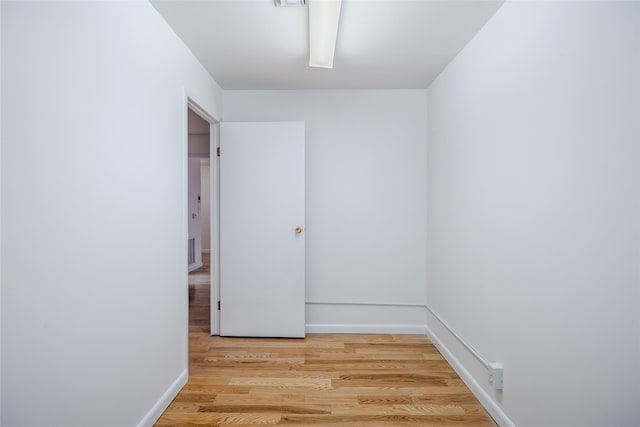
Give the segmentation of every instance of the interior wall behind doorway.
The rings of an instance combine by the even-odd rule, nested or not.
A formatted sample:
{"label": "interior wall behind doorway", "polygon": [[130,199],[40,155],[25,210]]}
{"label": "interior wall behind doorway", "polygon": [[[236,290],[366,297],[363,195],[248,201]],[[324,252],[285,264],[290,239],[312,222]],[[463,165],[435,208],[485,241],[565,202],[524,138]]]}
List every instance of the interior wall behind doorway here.
{"label": "interior wall behind doorway", "polygon": [[210,200],[211,188],[210,181],[211,175],[210,160],[202,158],[201,161],[201,217],[200,215],[201,223],[201,235],[202,253],[210,253],[211,249],[211,207]]}
{"label": "interior wall behind doorway", "polygon": [[194,158],[190,158],[188,162],[188,232],[189,236],[188,243],[188,271],[190,272],[202,267],[202,247],[201,243],[202,239],[201,222],[200,218],[201,214],[201,203],[200,196],[201,192],[200,159]]}
{"label": "interior wall behind doorway", "polygon": [[[202,249],[210,249],[210,207],[209,198],[210,186],[207,179],[205,188],[202,179],[203,164],[210,164],[210,124],[189,108],[188,113],[188,125],[189,185],[189,243],[190,247],[189,264],[189,272],[202,267]],[[203,216],[203,209],[206,209],[206,220]],[[203,200],[203,196],[206,192],[206,201]]]}

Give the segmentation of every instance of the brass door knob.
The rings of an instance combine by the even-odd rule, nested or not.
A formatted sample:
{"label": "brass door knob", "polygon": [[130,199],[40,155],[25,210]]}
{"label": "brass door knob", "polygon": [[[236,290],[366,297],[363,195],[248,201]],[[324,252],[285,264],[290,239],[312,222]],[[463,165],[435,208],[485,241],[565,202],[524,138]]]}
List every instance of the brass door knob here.
{"label": "brass door knob", "polygon": [[301,234],[302,232],[302,227],[298,226],[295,229],[296,234]]}

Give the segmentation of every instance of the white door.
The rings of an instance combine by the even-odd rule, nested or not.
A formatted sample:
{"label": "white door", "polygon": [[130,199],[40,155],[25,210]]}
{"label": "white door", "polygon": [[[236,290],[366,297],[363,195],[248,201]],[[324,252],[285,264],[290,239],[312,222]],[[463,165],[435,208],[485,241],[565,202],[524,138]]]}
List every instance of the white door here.
{"label": "white door", "polygon": [[220,291],[220,336],[304,337],[305,323],[305,201],[305,155],[304,122],[279,122],[275,123],[221,123],[220,128]]}

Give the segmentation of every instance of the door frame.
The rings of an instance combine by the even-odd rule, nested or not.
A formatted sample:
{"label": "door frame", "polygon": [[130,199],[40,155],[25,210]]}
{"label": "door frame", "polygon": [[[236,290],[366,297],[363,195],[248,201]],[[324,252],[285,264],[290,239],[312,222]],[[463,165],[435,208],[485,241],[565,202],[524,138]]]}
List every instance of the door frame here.
{"label": "door frame", "polygon": [[220,335],[220,312],[218,309],[218,302],[220,299],[220,190],[220,158],[217,154],[217,150],[220,146],[220,122],[210,123],[210,210],[211,214],[210,223],[210,242],[211,247],[210,258],[211,283],[210,296],[210,311],[211,335]]}
{"label": "door frame", "polygon": [[210,317],[211,335],[219,335],[220,318],[217,307],[220,291],[220,252],[219,231],[220,227],[219,214],[219,158],[216,154],[219,143],[219,120],[204,108],[185,90],[183,108],[183,153],[182,157],[183,171],[182,175],[183,185],[183,225],[187,238],[183,246],[185,265],[184,269],[185,285],[185,325],[186,331],[185,358],[188,362],[189,332],[188,267],[186,263],[188,256],[188,163],[189,158],[188,145],[189,136],[188,123],[188,110],[190,109],[209,124],[210,172],[210,209],[211,217],[210,238],[211,244],[210,263],[211,274],[210,297]]}

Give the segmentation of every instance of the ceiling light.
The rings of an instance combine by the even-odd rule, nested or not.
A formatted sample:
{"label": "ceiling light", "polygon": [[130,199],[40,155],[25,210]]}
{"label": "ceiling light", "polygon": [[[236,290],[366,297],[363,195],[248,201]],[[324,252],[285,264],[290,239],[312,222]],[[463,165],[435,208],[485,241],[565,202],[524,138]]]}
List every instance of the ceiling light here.
{"label": "ceiling light", "polygon": [[306,0],[274,0],[274,3],[276,7],[292,7],[303,6],[306,4]]}
{"label": "ceiling light", "polygon": [[310,53],[309,66],[327,68],[332,68],[340,14],[341,4],[341,0],[308,0],[309,4],[309,27]]}

